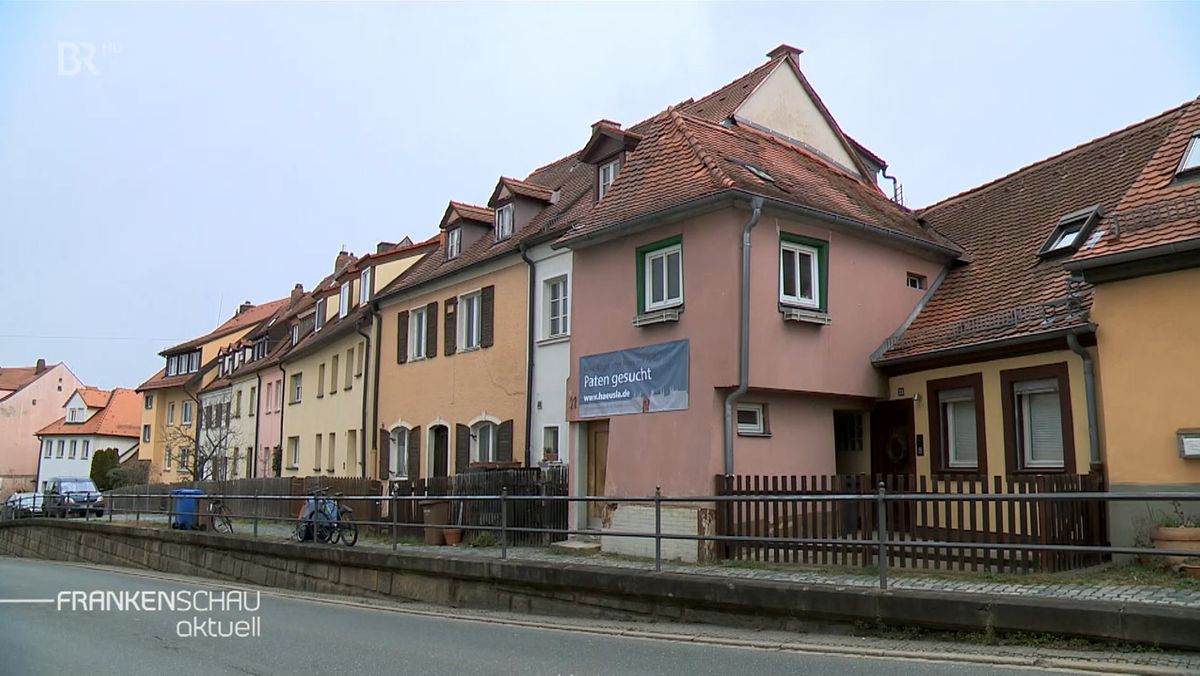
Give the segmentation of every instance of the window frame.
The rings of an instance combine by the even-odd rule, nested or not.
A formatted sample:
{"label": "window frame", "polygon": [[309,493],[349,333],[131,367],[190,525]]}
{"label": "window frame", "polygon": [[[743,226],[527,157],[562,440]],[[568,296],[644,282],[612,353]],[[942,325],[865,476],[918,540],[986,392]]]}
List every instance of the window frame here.
{"label": "window frame", "polygon": [[314,333],[319,331],[325,326],[325,318],[327,310],[327,298],[320,298],[315,302],[314,317]]}
{"label": "window frame", "polygon": [[359,304],[363,305],[369,302],[371,294],[371,285],[372,267],[367,267],[360,272],[359,281]]}
{"label": "window frame", "polygon": [[[599,165],[597,169],[597,200],[603,199],[609,190],[620,170],[621,163],[621,159],[618,157],[610,160]],[[605,174],[606,170],[610,170],[607,183],[605,181]]]}
{"label": "window frame", "polygon": [[[1200,175],[1200,130],[1198,130],[1191,135],[1182,155],[1179,164],[1175,173],[1175,177],[1187,177]],[[1194,163],[1189,164],[1189,159],[1194,158]]]}
{"label": "window frame", "polygon": [[[860,453],[869,449],[869,431],[866,419],[867,411],[855,410],[835,409],[833,413],[834,435],[834,447],[835,453]],[[852,448],[838,445],[839,431],[839,419],[845,419],[851,418],[857,421],[855,424],[858,444],[856,448]]]}
{"label": "window frame", "polygon": [[[770,436],[770,430],[768,420],[768,405],[764,402],[738,402],[735,409],[735,419],[737,435],[747,437],[761,437]],[[739,419],[742,412],[754,412],[757,417],[757,423],[752,426],[743,424]]]}
{"label": "window frame", "polygon": [[498,242],[507,239],[513,235],[515,215],[513,202],[508,202],[495,208],[495,240]]}
{"label": "window frame", "polygon": [[[559,425],[547,425],[543,427],[542,439],[543,437],[541,461],[546,462],[555,462],[561,460],[561,445],[562,437],[561,430]],[[552,446],[553,457],[548,451]],[[552,444],[549,442],[553,440]]]}
{"label": "window frame", "polygon": [[479,350],[482,345],[482,332],[481,328],[482,314],[482,294],[480,289],[472,292],[458,296],[456,310],[457,352],[465,352]]}
{"label": "window frame", "polygon": [[[543,338],[548,340],[570,336],[570,298],[569,275],[565,274],[546,279],[543,283]],[[561,295],[555,299],[553,292],[556,287],[561,287]],[[558,314],[554,313],[554,305],[557,301],[559,308]],[[557,319],[559,326],[559,331],[554,331],[554,323]]]}
{"label": "window frame", "polygon": [[417,361],[426,359],[428,328],[428,319],[427,306],[423,305],[409,310],[408,319],[408,361]]}
{"label": "window frame", "polygon": [[[1073,414],[1071,399],[1069,367],[1066,362],[1000,371],[1005,446],[1006,468],[1009,474],[1075,474],[1077,466]],[[1017,383],[1056,379],[1062,435],[1063,462],[1060,467],[1040,464],[1031,466],[1024,460],[1025,448],[1020,434],[1021,424],[1016,387]]]}
{"label": "window frame", "polygon": [[[1076,251],[1086,239],[1103,214],[1103,208],[1099,205],[1094,205],[1068,214],[1061,217],[1038,252],[1038,256],[1043,258],[1060,256]],[[1063,238],[1068,232],[1074,232],[1075,236],[1068,242],[1060,244]]]}
{"label": "window frame", "polygon": [[[393,479],[408,479],[408,461],[410,429],[400,424],[389,431],[389,471]],[[404,449],[401,457],[401,449]]]}
{"label": "window frame", "polygon": [[[778,255],[778,298],[780,306],[799,308],[824,312],[828,311],[828,242],[792,233],[780,232]],[[814,292],[812,301],[798,296],[789,296],[785,294],[784,272],[784,250],[791,250],[794,254],[807,254],[813,258],[813,267],[810,280]],[[797,255],[796,259],[796,290],[799,291],[799,259]]]}
{"label": "window frame", "polygon": [[192,424],[194,419],[192,401],[183,401],[181,409],[181,426],[188,426]]}
{"label": "window frame", "polygon": [[447,245],[446,256],[448,260],[456,259],[461,253],[461,227],[456,227],[447,230]]}
{"label": "window frame", "polygon": [[[470,463],[493,463],[498,462],[498,451],[497,447],[499,424],[490,420],[480,420],[470,426]],[[482,456],[482,440],[486,430],[488,434],[489,452],[490,457],[485,460]]]}
{"label": "window frame", "polygon": [[[958,474],[985,475],[988,471],[986,436],[985,398],[982,373],[978,372],[948,378],[929,380],[926,384],[926,407],[928,411],[928,438],[932,472],[940,474]],[[953,390],[971,390],[974,404],[976,431],[976,452],[977,456],[975,465],[953,464],[950,457],[949,432],[942,415],[941,393]]]}
{"label": "window frame", "polygon": [[288,390],[289,398],[289,404],[297,404],[302,402],[303,390],[303,372],[299,372],[291,375]]}
{"label": "window frame", "polygon": [[292,436],[287,438],[289,460],[288,469],[298,469],[300,460],[300,436]]}
{"label": "window frame", "polygon": [[[639,315],[663,310],[683,307],[685,300],[685,262],[682,250],[682,235],[677,235],[641,246],[636,248],[637,290],[637,310]],[[666,299],[668,285],[666,257],[675,252],[679,253],[679,299]],[[653,286],[651,277],[653,269],[651,258],[664,257],[664,302],[653,303],[651,297]]]}
{"label": "window frame", "polygon": [[339,318],[345,318],[349,312],[350,308],[352,286],[352,282],[348,280],[340,285],[339,290]]}
{"label": "window frame", "polygon": [[906,272],[906,287],[915,290],[927,290],[928,285],[926,276],[918,273],[910,272]]}

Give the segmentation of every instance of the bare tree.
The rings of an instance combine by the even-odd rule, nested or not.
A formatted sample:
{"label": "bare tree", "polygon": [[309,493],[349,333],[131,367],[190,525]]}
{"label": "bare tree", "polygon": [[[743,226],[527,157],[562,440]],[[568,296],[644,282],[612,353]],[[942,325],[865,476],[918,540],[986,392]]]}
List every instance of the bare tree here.
{"label": "bare tree", "polygon": [[194,481],[224,480],[229,478],[232,456],[243,444],[240,431],[230,423],[228,402],[222,402],[200,409],[195,426],[168,426],[165,442],[178,476],[186,476]]}

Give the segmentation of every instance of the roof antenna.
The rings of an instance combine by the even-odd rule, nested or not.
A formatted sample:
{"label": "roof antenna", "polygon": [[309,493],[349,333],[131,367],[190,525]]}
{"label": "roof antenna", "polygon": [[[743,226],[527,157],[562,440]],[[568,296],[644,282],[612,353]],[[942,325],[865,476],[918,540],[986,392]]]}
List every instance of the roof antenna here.
{"label": "roof antenna", "polygon": [[223,297],[223,292],[219,294],[217,313],[216,325],[220,325],[222,321],[222,317]]}

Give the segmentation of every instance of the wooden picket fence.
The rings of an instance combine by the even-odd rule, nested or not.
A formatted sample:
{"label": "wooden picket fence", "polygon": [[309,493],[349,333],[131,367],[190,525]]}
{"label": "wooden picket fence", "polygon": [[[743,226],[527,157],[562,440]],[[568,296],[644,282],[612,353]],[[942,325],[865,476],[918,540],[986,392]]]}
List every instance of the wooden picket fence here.
{"label": "wooden picket fence", "polygon": [[[919,494],[916,499],[886,502],[887,539],[900,542],[887,548],[888,566],[904,569],[1015,572],[1054,572],[1092,566],[1107,560],[1107,554],[1003,548],[939,547],[932,543],[980,543],[996,545],[1107,545],[1106,507],[1102,500],[1064,499],[1021,499],[1021,495],[1104,491],[1102,478],[1093,475],[983,476],[889,476],[843,475],[821,476],[738,476],[716,478],[716,495],[745,497],[718,504],[718,533],[757,539],[750,542],[720,543],[718,550],[722,558],[864,568],[878,564],[878,545],[860,542],[875,539],[878,520],[876,496],[881,481],[887,493]],[[862,495],[862,500],[778,500],[767,497]],[[793,543],[783,538],[827,540],[827,543]],[[1002,495],[1001,499],[979,500],[980,495]]]}
{"label": "wooden picket fence", "polygon": [[[382,485],[379,481],[357,477],[276,477],[237,479],[218,481],[187,481],[172,483],[157,483],[123,487],[105,494],[107,503],[118,512],[167,513],[170,509],[170,492],[177,489],[199,489],[209,495],[248,496],[243,498],[227,498],[223,503],[236,518],[297,519],[308,493],[319,487],[348,496],[382,495]],[[382,513],[378,502],[354,501],[348,504],[354,511],[354,519],[361,521],[379,521]],[[251,496],[295,496],[294,500],[254,500]]]}

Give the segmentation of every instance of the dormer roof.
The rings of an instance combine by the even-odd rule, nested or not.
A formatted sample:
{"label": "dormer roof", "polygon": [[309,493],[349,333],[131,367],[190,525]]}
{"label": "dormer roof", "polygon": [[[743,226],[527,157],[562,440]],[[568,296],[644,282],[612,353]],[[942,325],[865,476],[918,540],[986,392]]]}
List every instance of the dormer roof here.
{"label": "dormer roof", "polygon": [[617,150],[632,151],[645,136],[641,134],[622,129],[620,124],[603,118],[592,125],[592,136],[580,153],[579,160],[586,163],[595,163],[611,155]]}
{"label": "dormer roof", "polygon": [[488,202],[488,207],[494,207],[499,203],[507,200],[514,196],[518,196],[540,201],[546,204],[551,204],[555,202],[555,191],[548,187],[525,181],[508,177],[501,177]]}
{"label": "dormer roof", "polygon": [[490,227],[494,222],[495,215],[493,210],[488,208],[455,201],[450,201],[442,219],[439,225],[439,229],[444,230],[463,220],[475,222]]}

